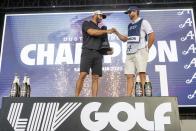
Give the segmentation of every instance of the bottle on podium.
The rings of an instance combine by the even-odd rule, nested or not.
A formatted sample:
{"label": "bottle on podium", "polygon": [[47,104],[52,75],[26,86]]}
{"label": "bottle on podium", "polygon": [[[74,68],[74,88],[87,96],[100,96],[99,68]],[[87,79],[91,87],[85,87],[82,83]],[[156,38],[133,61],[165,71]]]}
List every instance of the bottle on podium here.
{"label": "bottle on podium", "polygon": [[144,86],[144,90],[145,96],[152,96],[152,87],[151,83],[149,79],[149,77],[150,76],[146,75],[146,81]]}
{"label": "bottle on podium", "polygon": [[136,98],[138,95],[139,97],[142,96],[142,86],[139,75],[136,76],[135,89],[135,94]]}
{"label": "bottle on podium", "polygon": [[31,93],[30,78],[28,75],[27,80],[27,97],[30,97]]}
{"label": "bottle on podium", "polygon": [[27,97],[27,87],[28,89],[27,80],[27,75],[25,74],[22,85],[21,90],[21,97]]}
{"label": "bottle on podium", "polygon": [[13,80],[10,92],[10,97],[20,97],[20,88],[19,77],[17,73],[15,73],[14,80]]}

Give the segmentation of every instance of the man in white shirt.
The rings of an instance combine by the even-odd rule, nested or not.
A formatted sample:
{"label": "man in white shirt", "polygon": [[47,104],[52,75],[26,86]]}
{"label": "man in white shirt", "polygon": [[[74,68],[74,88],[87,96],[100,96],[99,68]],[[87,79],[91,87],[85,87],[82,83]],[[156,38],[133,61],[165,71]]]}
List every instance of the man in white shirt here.
{"label": "man in white shirt", "polygon": [[125,68],[124,72],[127,77],[127,94],[128,96],[132,96],[134,92],[134,78],[136,74],[139,75],[141,81],[142,87],[142,94],[144,97],[144,86],[146,79],[146,72],[148,57],[148,51],[154,43],[155,35],[152,28],[150,24],[147,20],[143,20],[143,19],[139,17],[139,12],[140,14],[139,8],[135,6],[130,6],[128,10],[125,13],[126,15],[127,13],[130,18],[131,22],[128,26],[128,36],[123,35],[121,34],[116,30],[115,32],[119,39],[125,42],[127,41],[127,52],[125,64]]}

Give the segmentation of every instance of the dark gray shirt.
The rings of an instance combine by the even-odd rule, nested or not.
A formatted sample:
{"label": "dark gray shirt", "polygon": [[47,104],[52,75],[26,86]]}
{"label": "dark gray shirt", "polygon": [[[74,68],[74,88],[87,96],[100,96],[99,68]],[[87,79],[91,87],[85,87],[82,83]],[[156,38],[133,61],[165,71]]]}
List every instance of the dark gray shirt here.
{"label": "dark gray shirt", "polygon": [[101,46],[102,42],[102,36],[92,36],[87,33],[87,30],[90,29],[95,29],[100,30],[100,29],[94,22],[90,21],[84,21],[82,25],[83,42],[82,48],[84,49],[87,48],[85,49],[90,49],[99,50]]}

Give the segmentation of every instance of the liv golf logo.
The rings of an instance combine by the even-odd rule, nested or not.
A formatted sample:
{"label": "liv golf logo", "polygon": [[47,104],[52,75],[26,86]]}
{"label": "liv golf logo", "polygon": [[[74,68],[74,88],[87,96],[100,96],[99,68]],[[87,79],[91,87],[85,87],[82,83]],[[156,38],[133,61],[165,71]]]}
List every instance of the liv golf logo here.
{"label": "liv golf logo", "polygon": [[65,103],[59,110],[59,103],[34,103],[33,106],[31,114],[29,119],[21,118],[20,117],[21,112],[23,107],[23,103],[12,103],[10,109],[7,119],[12,126],[15,131],[40,131],[38,130],[45,131],[54,131],[78,108],[81,104],[82,103],[75,103],[69,102],[71,103]]}
{"label": "liv golf logo", "polygon": [[[123,130],[124,131],[128,131],[134,128],[137,122],[143,129],[150,131],[165,131],[164,125],[167,124],[171,124],[171,121],[169,116],[165,116],[165,113],[170,112],[172,111],[171,104],[170,102],[160,104],[155,110],[154,115],[154,121],[148,121],[145,117],[145,111],[144,104],[143,102],[135,103],[135,110],[133,106],[128,103],[124,102],[119,102],[115,104],[110,108],[109,112],[98,112],[99,109],[101,105],[101,103],[97,102],[93,102],[88,104],[83,108],[83,109],[81,113],[81,121],[83,125],[86,128],[91,131],[100,131],[104,129],[109,123],[115,129],[119,131]],[[120,112],[124,112],[128,115],[127,120],[123,121],[119,121],[118,116]],[[95,112],[95,120],[97,121],[92,121],[90,118],[91,113],[92,113]]]}
{"label": "liv golf logo", "polygon": [[[172,113],[172,104],[169,102],[162,103],[156,106],[155,112],[151,114],[155,121],[150,121],[146,119],[145,114],[147,113],[143,102],[135,102],[135,106],[134,106],[127,102],[119,102],[115,103],[110,107],[108,111],[101,112],[99,110],[103,103],[97,102],[89,102],[81,109],[81,113],[75,115],[80,115],[80,120],[74,122],[80,122],[84,127],[77,127],[77,131],[84,130],[95,131],[99,131],[104,130],[109,123],[111,126],[110,131],[115,130],[120,130],[127,131],[131,130],[138,124],[142,129],[150,131],[165,131],[165,124],[171,124],[171,120],[170,116],[166,116],[166,113]],[[7,119],[12,126],[15,131],[56,131],[59,126],[63,124],[63,122],[80,107],[82,103],[78,102],[68,102],[64,104],[60,109],[59,106],[60,103],[56,103],[34,103],[32,109],[29,119],[25,118],[20,118],[23,106],[23,103],[12,103],[8,114]],[[118,117],[121,112],[128,114],[126,120],[122,121]],[[94,120],[90,117],[94,114]],[[68,127],[71,125],[67,125]]]}

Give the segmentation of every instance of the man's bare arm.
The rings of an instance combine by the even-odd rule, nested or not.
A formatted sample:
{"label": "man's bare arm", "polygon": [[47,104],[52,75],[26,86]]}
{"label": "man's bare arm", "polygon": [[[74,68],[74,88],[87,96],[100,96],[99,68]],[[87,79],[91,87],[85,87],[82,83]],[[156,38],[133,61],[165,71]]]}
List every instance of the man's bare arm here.
{"label": "man's bare arm", "polygon": [[150,49],[154,42],[155,38],[155,33],[153,32],[149,34],[148,37],[149,37],[148,40],[148,49]]}
{"label": "man's bare arm", "polygon": [[94,36],[100,36],[108,33],[109,34],[113,33],[114,31],[114,29],[102,30],[92,29],[88,29],[87,32],[89,35]]}
{"label": "man's bare arm", "polygon": [[115,28],[115,33],[121,41],[126,42],[128,39],[128,37],[119,33]]}

